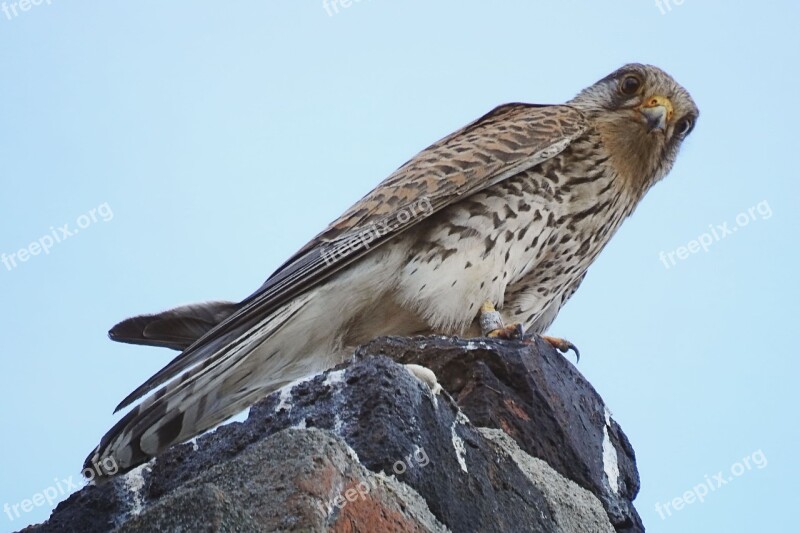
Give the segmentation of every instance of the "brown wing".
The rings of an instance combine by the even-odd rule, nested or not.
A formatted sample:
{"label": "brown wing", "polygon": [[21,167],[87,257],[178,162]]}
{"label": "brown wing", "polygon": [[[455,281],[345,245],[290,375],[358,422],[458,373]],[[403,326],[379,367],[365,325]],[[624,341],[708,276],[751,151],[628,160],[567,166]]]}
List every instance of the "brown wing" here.
{"label": "brown wing", "polygon": [[[235,339],[260,319],[358,259],[445,207],[544,161],[562,151],[569,143],[586,130],[587,124],[580,112],[568,106],[543,106],[528,104],[506,104],[495,109],[479,119],[424,150],[397,170],[329,226],[276,271],[259,290],[244,300],[237,311],[202,337],[125,399],[116,409],[122,408],[211,354],[210,348],[218,348],[223,339]],[[370,238],[369,247],[357,244],[364,238]]]}

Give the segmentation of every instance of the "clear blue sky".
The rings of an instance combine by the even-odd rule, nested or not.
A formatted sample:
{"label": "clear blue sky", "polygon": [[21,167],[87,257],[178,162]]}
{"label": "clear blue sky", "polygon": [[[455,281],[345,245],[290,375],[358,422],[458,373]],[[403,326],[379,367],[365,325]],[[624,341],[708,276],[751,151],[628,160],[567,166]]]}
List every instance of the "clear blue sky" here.
{"label": "clear blue sky", "polygon": [[[105,337],[109,327],[122,318],[194,301],[244,298],[295,250],[414,153],[502,102],[559,103],[628,61],[649,62],[664,68],[691,91],[703,113],[672,174],[654,189],[605,250],[550,332],[573,340],[583,351],[579,368],[602,394],[636,449],[643,487],[636,503],[649,531],[789,531],[797,522],[799,360],[796,354],[798,186],[797,155],[798,3],[689,0],[662,10],[652,1],[580,2],[360,1],[329,15],[320,0],[256,2],[44,2],[0,14],[0,214],[0,253],[12,254],[36,241],[31,255],[11,269],[0,263],[1,374],[0,504],[18,504],[78,473],[83,459],[117,418],[111,412],[118,401],[171,358],[172,352],[114,344]],[[0,532],[46,519],[51,506],[45,504],[12,520],[0,512]],[[707,480],[716,490],[676,511],[673,500]],[[714,239],[706,252],[689,242]],[[717,489],[714,475],[733,479]],[[671,515],[655,510],[670,501]]]}

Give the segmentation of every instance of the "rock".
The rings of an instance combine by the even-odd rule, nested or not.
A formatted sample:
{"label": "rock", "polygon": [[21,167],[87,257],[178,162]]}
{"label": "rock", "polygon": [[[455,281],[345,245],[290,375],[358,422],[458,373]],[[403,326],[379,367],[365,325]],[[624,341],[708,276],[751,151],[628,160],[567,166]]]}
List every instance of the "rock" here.
{"label": "rock", "polygon": [[447,531],[429,511],[425,501],[417,494],[392,478],[384,478],[370,472],[360,465],[353,452],[342,439],[327,432],[314,429],[287,429],[256,443],[233,459],[213,467],[124,524],[118,533],[143,533],[155,531],[238,531],[243,532],[286,531],[350,531],[350,524],[358,524],[360,531]]}
{"label": "rock", "polygon": [[458,340],[440,337],[410,339],[391,337],[376,340],[358,349],[358,355],[385,355],[399,362],[426,366],[435,373],[442,387],[454,397],[465,414],[475,426],[501,429],[513,438],[525,452],[546,462],[562,475],[595,494],[601,501],[617,531],[640,531],[644,529],[632,502],[638,493],[640,485],[632,446],[593,387],[565,357],[540,340],[531,346],[522,342],[497,341],[488,339]]}
{"label": "rock", "polygon": [[261,530],[256,523],[242,508],[238,503],[211,482],[197,487],[180,489],[158,501],[141,514],[133,517],[117,530],[120,533],[150,533],[156,531],[185,532],[196,532],[235,531],[243,533],[259,533]]}
{"label": "rock", "polygon": [[552,510],[559,531],[568,532],[597,532],[614,533],[613,528],[600,501],[590,492],[563,477],[542,460],[534,458],[522,451],[513,439],[502,430],[481,428],[481,433],[488,439],[492,441],[505,453],[509,454],[534,485],[543,492]]}
{"label": "rock", "polygon": [[[253,406],[246,421],[227,424],[193,442],[175,446],[152,462],[102,486],[88,486],[59,505],[48,521],[27,531],[121,531],[500,531],[573,532],[644,531],[631,502],[639,487],[632,449],[594,390],[565,358],[546,345],[504,341],[390,337],[378,339],[358,349],[354,358],[322,374],[291,384]],[[398,361],[433,368],[445,392],[437,395]]]}

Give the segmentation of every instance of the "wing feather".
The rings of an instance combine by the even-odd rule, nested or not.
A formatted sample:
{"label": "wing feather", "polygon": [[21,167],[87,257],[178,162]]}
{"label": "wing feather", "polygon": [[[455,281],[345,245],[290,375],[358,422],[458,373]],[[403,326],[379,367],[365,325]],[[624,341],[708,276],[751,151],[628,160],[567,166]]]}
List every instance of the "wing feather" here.
{"label": "wing feather", "polygon": [[234,340],[263,317],[440,210],[456,202],[555,156],[586,130],[587,122],[579,111],[568,106],[545,106],[519,103],[500,106],[472,123],[432,145],[403,165],[288,260],[254,293],[243,301],[235,313],[209,331],[161,370],[130,394],[116,409],[121,409],[210,355],[208,346],[219,348],[221,339]]}

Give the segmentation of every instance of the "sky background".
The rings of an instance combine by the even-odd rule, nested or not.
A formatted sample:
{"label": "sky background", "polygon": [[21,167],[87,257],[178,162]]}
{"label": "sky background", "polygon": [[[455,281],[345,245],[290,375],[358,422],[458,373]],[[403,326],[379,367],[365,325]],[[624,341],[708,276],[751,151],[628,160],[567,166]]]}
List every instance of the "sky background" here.
{"label": "sky background", "polygon": [[[796,352],[798,229],[797,103],[800,6],[795,2],[685,1],[662,11],[650,0],[593,2],[362,0],[328,15],[320,0],[216,2],[67,2],[52,0],[10,17],[0,11],[0,252],[9,255],[65,228],[77,233],[11,269],[0,263],[0,410],[0,504],[16,504],[79,474],[83,459],[117,418],[111,412],[119,400],[172,358],[173,352],[111,343],[105,335],[111,325],[129,316],[202,300],[244,298],[292,253],[413,154],[503,102],[559,103],[629,61],[662,66],[692,93],[702,113],[670,176],[652,190],[589,271],[589,275],[550,330],[581,347],[580,369],[603,397],[635,448],[643,487],[635,503],[649,532],[790,531],[797,523],[799,361]],[[721,472],[732,481],[669,516],[656,510]],[[658,259],[725,223],[734,232],[673,264]],[[0,513],[0,532],[45,520],[55,502],[12,519]]]}

